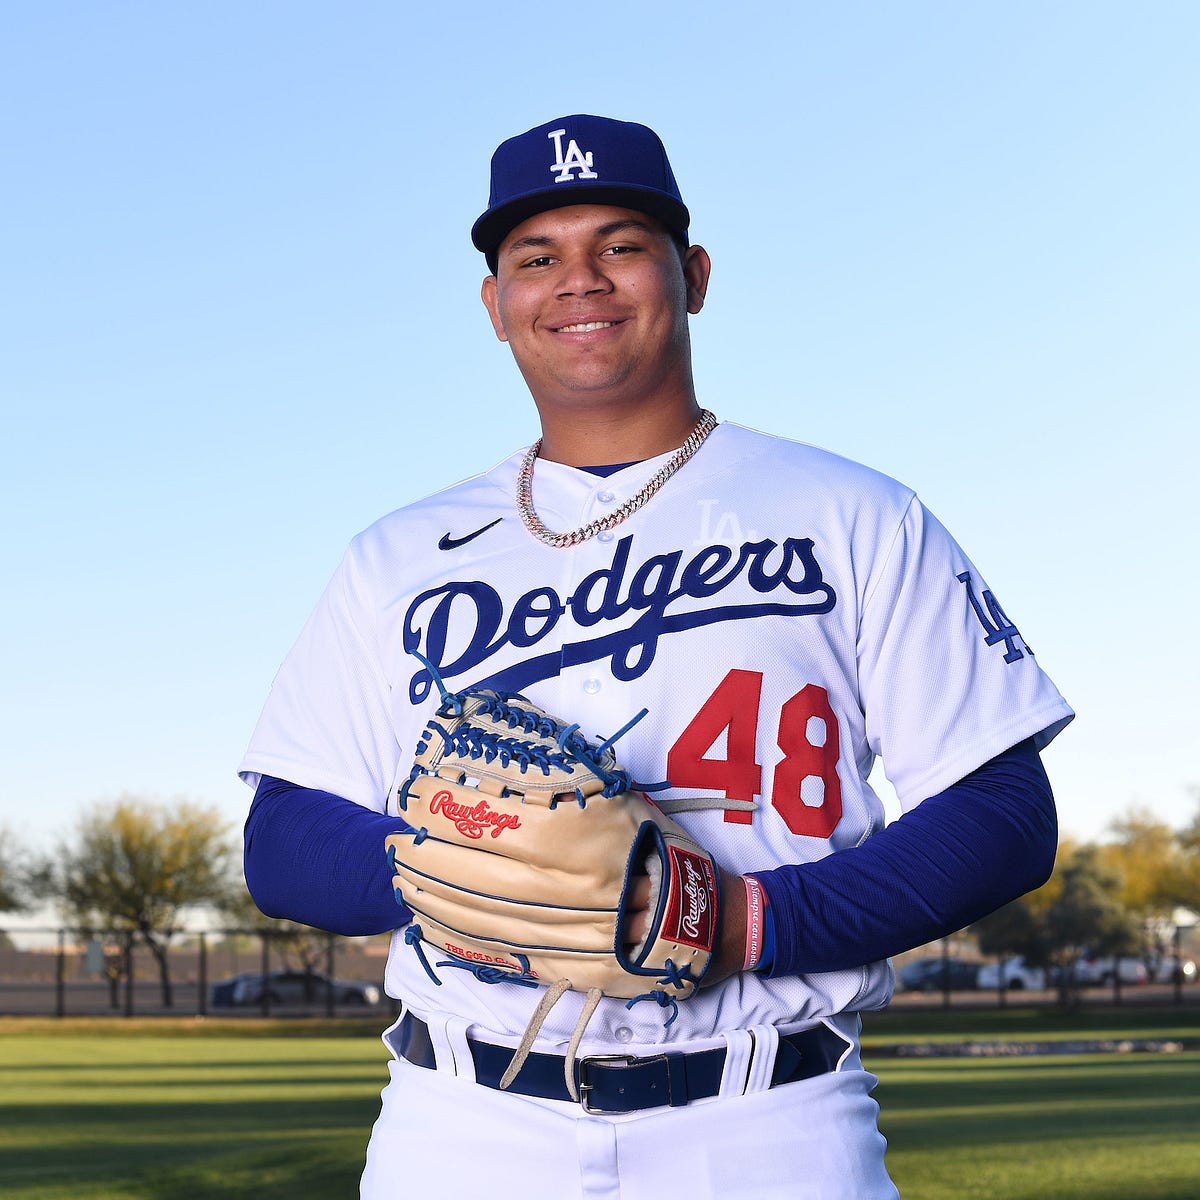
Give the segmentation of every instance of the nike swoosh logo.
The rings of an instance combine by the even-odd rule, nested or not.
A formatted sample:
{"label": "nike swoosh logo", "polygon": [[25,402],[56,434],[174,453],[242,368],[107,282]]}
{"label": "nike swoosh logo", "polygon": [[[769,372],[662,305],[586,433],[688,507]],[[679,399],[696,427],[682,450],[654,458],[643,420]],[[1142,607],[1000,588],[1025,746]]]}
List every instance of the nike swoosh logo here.
{"label": "nike swoosh logo", "polygon": [[501,522],[503,517],[496,519],[484,526],[467,535],[460,538],[455,538],[448,532],[438,541],[438,548],[444,551],[451,550],[462,546],[470,542]]}

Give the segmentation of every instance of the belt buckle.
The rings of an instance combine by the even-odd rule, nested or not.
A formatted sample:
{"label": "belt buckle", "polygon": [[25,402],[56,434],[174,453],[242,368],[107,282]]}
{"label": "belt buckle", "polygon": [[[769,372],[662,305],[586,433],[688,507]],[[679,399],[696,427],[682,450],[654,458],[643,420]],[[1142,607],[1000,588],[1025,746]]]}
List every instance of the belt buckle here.
{"label": "belt buckle", "polygon": [[598,1114],[635,1111],[635,1108],[623,1109],[598,1109],[591,1106],[588,1095],[595,1085],[588,1083],[585,1077],[585,1072],[590,1063],[620,1064],[625,1067],[667,1061],[667,1055],[663,1053],[658,1055],[643,1057],[622,1054],[590,1055],[579,1058],[576,1063],[578,1080],[579,1102],[584,1111],[589,1114]]}

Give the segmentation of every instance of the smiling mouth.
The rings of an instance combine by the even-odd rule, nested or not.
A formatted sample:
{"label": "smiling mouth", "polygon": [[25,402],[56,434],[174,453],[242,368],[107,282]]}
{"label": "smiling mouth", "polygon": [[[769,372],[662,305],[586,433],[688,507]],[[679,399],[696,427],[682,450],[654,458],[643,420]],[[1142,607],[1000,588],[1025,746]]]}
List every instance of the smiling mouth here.
{"label": "smiling mouth", "polygon": [[570,333],[579,333],[590,332],[601,329],[611,327],[617,322],[609,321],[593,321],[590,322],[566,325],[557,328],[557,332]]}

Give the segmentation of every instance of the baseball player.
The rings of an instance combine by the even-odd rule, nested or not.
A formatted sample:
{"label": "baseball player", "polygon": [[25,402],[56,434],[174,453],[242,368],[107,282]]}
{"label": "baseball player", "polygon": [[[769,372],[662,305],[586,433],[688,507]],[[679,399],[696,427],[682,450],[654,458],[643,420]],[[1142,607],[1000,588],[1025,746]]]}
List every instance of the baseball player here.
{"label": "baseball player", "polygon": [[[894,984],[888,957],[958,929],[1048,879],[1058,838],[1053,797],[1038,754],[1073,717],[984,575],[910,489],[860,464],[735,424],[736,397],[696,396],[688,321],[703,309],[710,270],[659,137],[641,125],[575,114],[508,139],[492,156],[490,202],[471,233],[489,268],[481,294],[496,337],[509,345],[539,412],[542,438],[489,470],[385,517],[355,539],[277,676],[239,773],[256,789],[246,828],[246,880],[263,911],[352,936],[395,930],[385,981],[403,1014],[384,1037],[394,1056],[362,1178],[362,1196],[609,1197],[637,1200],[673,1195],[871,1199],[895,1196],[859,1044],[860,1013],[886,1006]],[[684,880],[684,904],[711,921],[701,968],[683,970],[678,1004],[656,983],[644,994],[570,986],[549,1005],[530,958],[430,937],[426,903],[441,884],[403,860],[430,831],[409,806],[425,775],[413,757],[451,749],[463,691],[476,688],[562,716],[550,751],[577,730],[592,740],[591,762],[609,754],[658,801],[709,799],[673,818],[715,866],[713,881]],[[631,859],[615,955],[625,963],[662,909],[653,881]],[[465,845],[499,844],[498,786],[476,805],[453,808]],[[866,779],[879,755],[904,811],[891,825]],[[481,873],[468,898],[494,901]],[[451,808],[441,791],[426,812]]]}

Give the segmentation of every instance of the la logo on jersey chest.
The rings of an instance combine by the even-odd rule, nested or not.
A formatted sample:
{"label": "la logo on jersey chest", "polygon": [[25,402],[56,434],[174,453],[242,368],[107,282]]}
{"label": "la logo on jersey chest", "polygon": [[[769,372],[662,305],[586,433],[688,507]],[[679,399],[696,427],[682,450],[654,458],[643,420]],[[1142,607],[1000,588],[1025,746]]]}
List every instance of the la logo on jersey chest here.
{"label": "la logo on jersey chest", "polygon": [[716,543],[735,546],[760,540],[758,532],[750,527],[743,528],[737,511],[722,508],[719,499],[703,499],[698,501],[701,512],[701,527],[697,538],[693,540],[692,546],[701,547]]}
{"label": "la logo on jersey chest", "polygon": [[[563,137],[566,133],[565,128],[550,132],[547,137],[554,142],[555,152],[555,160],[548,169],[555,175],[554,183],[571,182],[576,178],[583,179],[594,179],[600,177],[593,169],[593,152],[582,152],[575,139],[571,138],[564,153],[562,142]],[[573,175],[572,171],[578,171],[578,176]]]}

